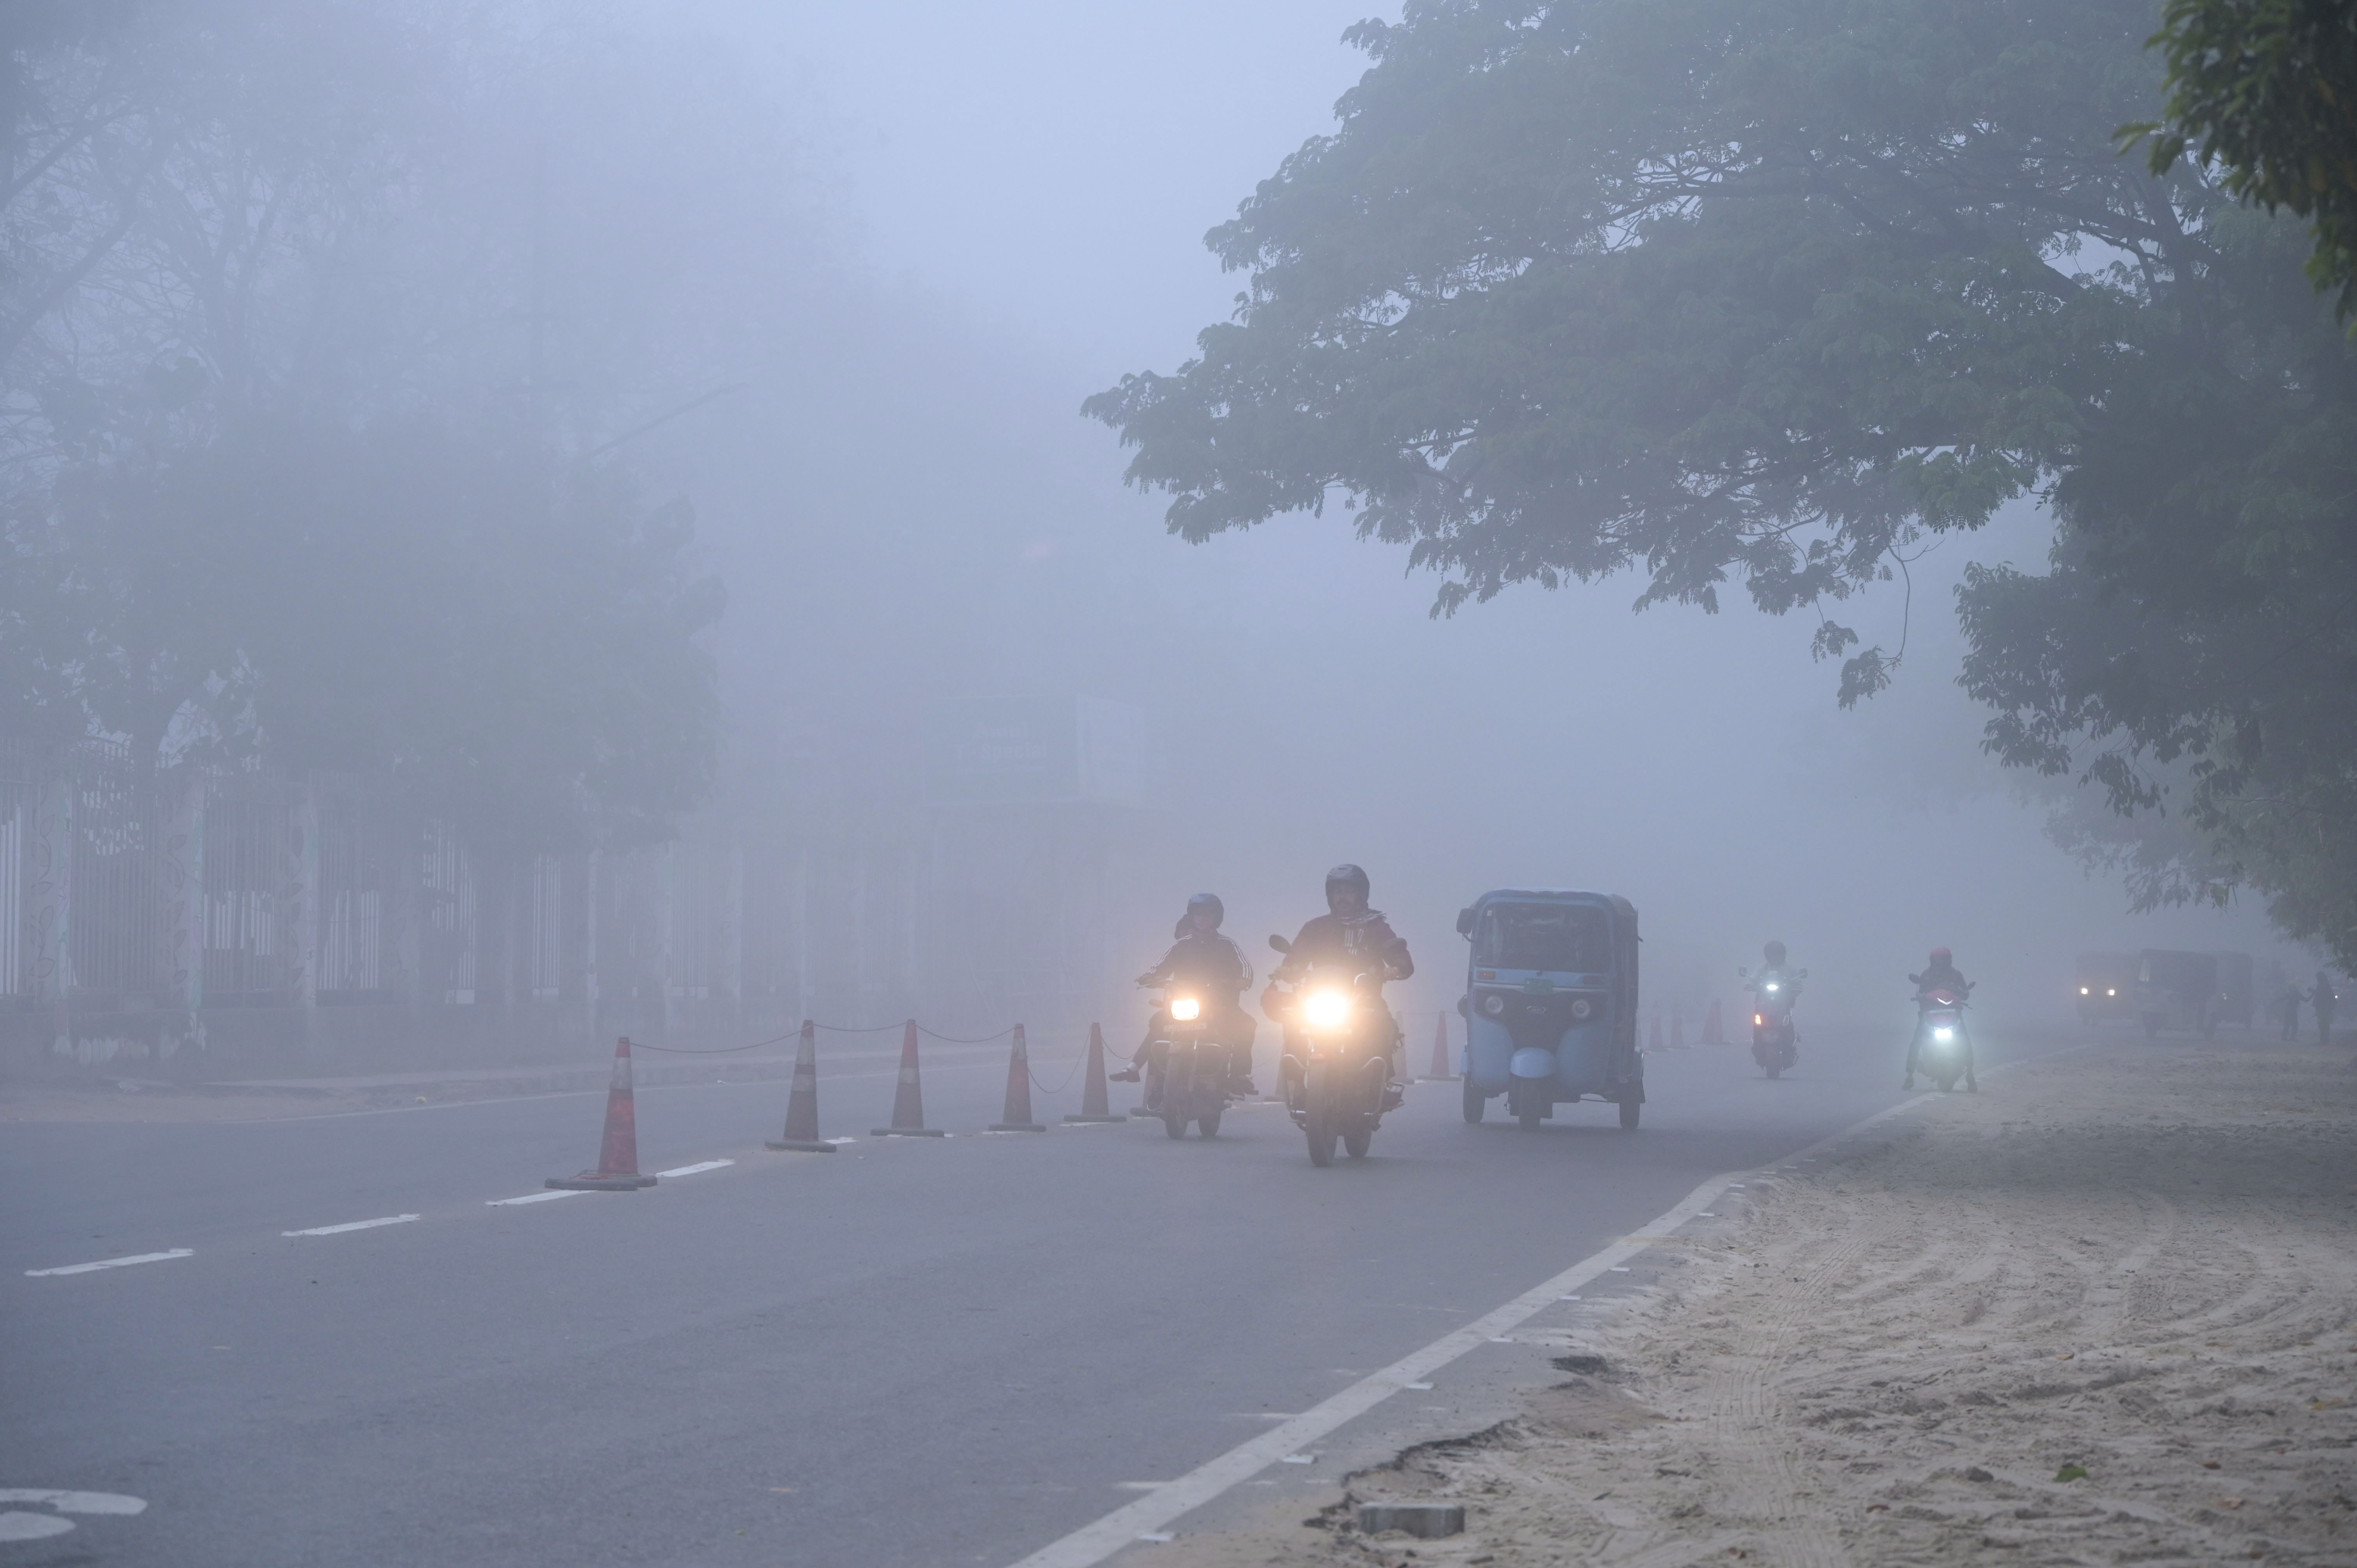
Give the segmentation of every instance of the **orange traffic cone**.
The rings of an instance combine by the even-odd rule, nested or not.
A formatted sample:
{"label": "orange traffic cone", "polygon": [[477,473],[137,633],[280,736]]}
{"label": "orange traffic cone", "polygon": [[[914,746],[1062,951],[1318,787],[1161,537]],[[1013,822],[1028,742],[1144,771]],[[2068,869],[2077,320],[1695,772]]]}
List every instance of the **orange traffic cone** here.
{"label": "orange traffic cone", "polygon": [[1684,1050],[1686,1047],[1684,1030],[1682,1005],[1674,1003],[1671,1011],[1671,1030],[1670,1046],[1672,1049]]}
{"label": "orange traffic cone", "polygon": [[1078,1115],[1068,1114],[1062,1119],[1067,1122],[1089,1123],[1125,1122],[1127,1117],[1109,1112],[1108,1088],[1101,1025],[1092,1022],[1084,1076],[1082,1112]]}
{"label": "orange traffic cone", "polygon": [[568,1178],[548,1178],[544,1185],[552,1190],[629,1191],[658,1184],[655,1176],[640,1175],[637,1169],[634,1105],[629,1039],[625,1036],[617,1041],[598,1167]]}
{"label": "orange traffic cone", "polygon": [[1434,1044],[1430,1076],[1433,1079],[1441,1080],[1453,1079],[1456,1075],[1449,1058],[1447,1012],[1437,1014],[1437,1027]]}
{"label": "orange traffic cone", "polygon": [[1720,1001],[1714,998],[1709,1004],[1699,1042],[1703,1045],[1724,1045],[1726,1041],[1724,1036]]}
{"label": "orange traffic cone", "polygon": [[918,1027],[912,1018],[906,1023],[891,1126],[870,1130],[873,1137],[904,1136],[945,1137],[943,1131],[927,1128],[923,1124],[918,1049]]}
{"label": "orange traffic cone", "polygon": [[1663,1051],[1664,1047],[1662,1021],[1659,1011],[1655,1010],[1652,1019],[1647,1050],[1651,1053],[1657,1053]]}
{"label": "orange traffic cone", "polygon": [[804,1019],[801,1030],[788,1112],[781,1139],[767,1141],[766,1146],[772,1150],[834,1153],[836,1145],[820,1140],[818,1128],[813,1023]]}
{"label": "orange traffic cone", "polygon": [[1044,1133],[1047,1127],[1033,1121],[1030,1099],[1030,1079],[1024,1026],[1018,1023],[1013,1028],[1007,1083],[1001,1122],[990,1124],[989,1131],[1006,1133],[1016,1132]]}

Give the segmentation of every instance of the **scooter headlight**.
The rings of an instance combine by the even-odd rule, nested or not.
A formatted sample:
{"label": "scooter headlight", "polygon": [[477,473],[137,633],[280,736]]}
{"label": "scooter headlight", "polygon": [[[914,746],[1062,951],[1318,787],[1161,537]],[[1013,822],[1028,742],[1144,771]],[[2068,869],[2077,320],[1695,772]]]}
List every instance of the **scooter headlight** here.
{"label": "scooter headlight", "polygon": [[1200,1001],[1193,997],[1178,997],[1170,1002],[1168,1009],[1170,1017],[1177,1022],[1193,1022],[1200,1017],[1201,1006]]}
{"label": "scooter headlight", "polygon": [[1574,999],[1570,1007],[1571,1015],[1576,1020],[1584,1021],[1590,1017],[1594,1010],[1593,1004],[1586,996]]}
{"label": "scooter headlight", "polygon": [[1346,1023],[1351,1011],[1351,1000],[1347,994],[1340,991],[1327,990],[1311,993],[1303,1004],[1303,1015],[1308,1024],[1318,1028],[1336,1028]]}
{"label": "scooter headlight", "polygon": [[2090,995],[2090,987],[2083,986],[2080,989],[2080,993],[2083,996]]}
{"label": "scooter headlight", "polygon": [[1777,983],[1770,983],[1763,987],[1770,993],[1777,993],[1781,988]]}
{"label": "scooter headlight", "polygon": [[1493,1017],[1501,1016],[1506,1007],[1506,999],[1501,993],[1492,993],[1485,997],[1480,1005],[1483,1013]]}
{"label": "scooter headlight", "polygon": [[1953,1042],[1954,1036],[1953,1028],[1943,1026],[1933,1029],[1933,1036],[1935,1040],[1943,1044]]}

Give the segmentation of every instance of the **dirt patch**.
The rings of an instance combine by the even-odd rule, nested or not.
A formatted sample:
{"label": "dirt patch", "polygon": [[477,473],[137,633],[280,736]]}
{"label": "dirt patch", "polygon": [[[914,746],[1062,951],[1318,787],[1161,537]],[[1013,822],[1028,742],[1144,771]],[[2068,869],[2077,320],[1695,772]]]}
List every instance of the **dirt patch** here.
{"label": "dirt patch", "polygon": [[[2137,1044],[2009,1069],[1859,1152],[1752,1187],[1749,1210],[1732,1234],[1688,1249],[1670,1285],[1587,1336],[1604,1369],[1528,1396],[1517,1419],[1357,1475],[1313,1517],[1158,1548],[1170,1568],[1262,1564],[1679,1564],[2357,1563],[2357,1074],[2346,1051],[2312,1048],[2181,1049]],[[1361,1536],[1351,1524],[1356,1499],[1463,1501],[1469,1533],[1445,1541]]]}

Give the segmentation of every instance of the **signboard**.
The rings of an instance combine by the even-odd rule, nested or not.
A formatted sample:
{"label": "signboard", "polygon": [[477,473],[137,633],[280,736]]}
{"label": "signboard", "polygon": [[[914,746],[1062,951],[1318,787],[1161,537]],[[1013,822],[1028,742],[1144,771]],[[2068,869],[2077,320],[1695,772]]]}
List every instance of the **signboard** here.
{"label": "signboard", "polygon": [[1135,804],[1146,796],[1146,714],[1135,705],[1083,696],[1061,699],[996,699],[948,707],[938,716],[931,793],[937,801],[972,803],[1029,803],[1083,801]]}

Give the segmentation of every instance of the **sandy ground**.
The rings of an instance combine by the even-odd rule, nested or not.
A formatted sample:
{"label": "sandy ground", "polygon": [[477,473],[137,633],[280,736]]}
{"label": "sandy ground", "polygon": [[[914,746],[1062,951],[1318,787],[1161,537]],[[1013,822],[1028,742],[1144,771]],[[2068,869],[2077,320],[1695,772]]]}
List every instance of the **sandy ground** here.
{"label": "sandy ground", "polygon": [[[1158,1568],[1400,1564],[1852,1564],[2357,1563],[2357,1062],[2347,1048],[2114,1044],[1989,1075],[1979,1096],[1956,1095],[1884,1124],[1849,1154],[1752,1187],[1741,1220],[1683,1247],[1659,1290],[1584,1326],[1559,1384],[1528,1393],[1520,1417],[1357,1475],[1316,1514],[1131,1553]],[[1468,1532],[1441,1541],[1356,1531],[1356,1501],[1462,1501]]]}

